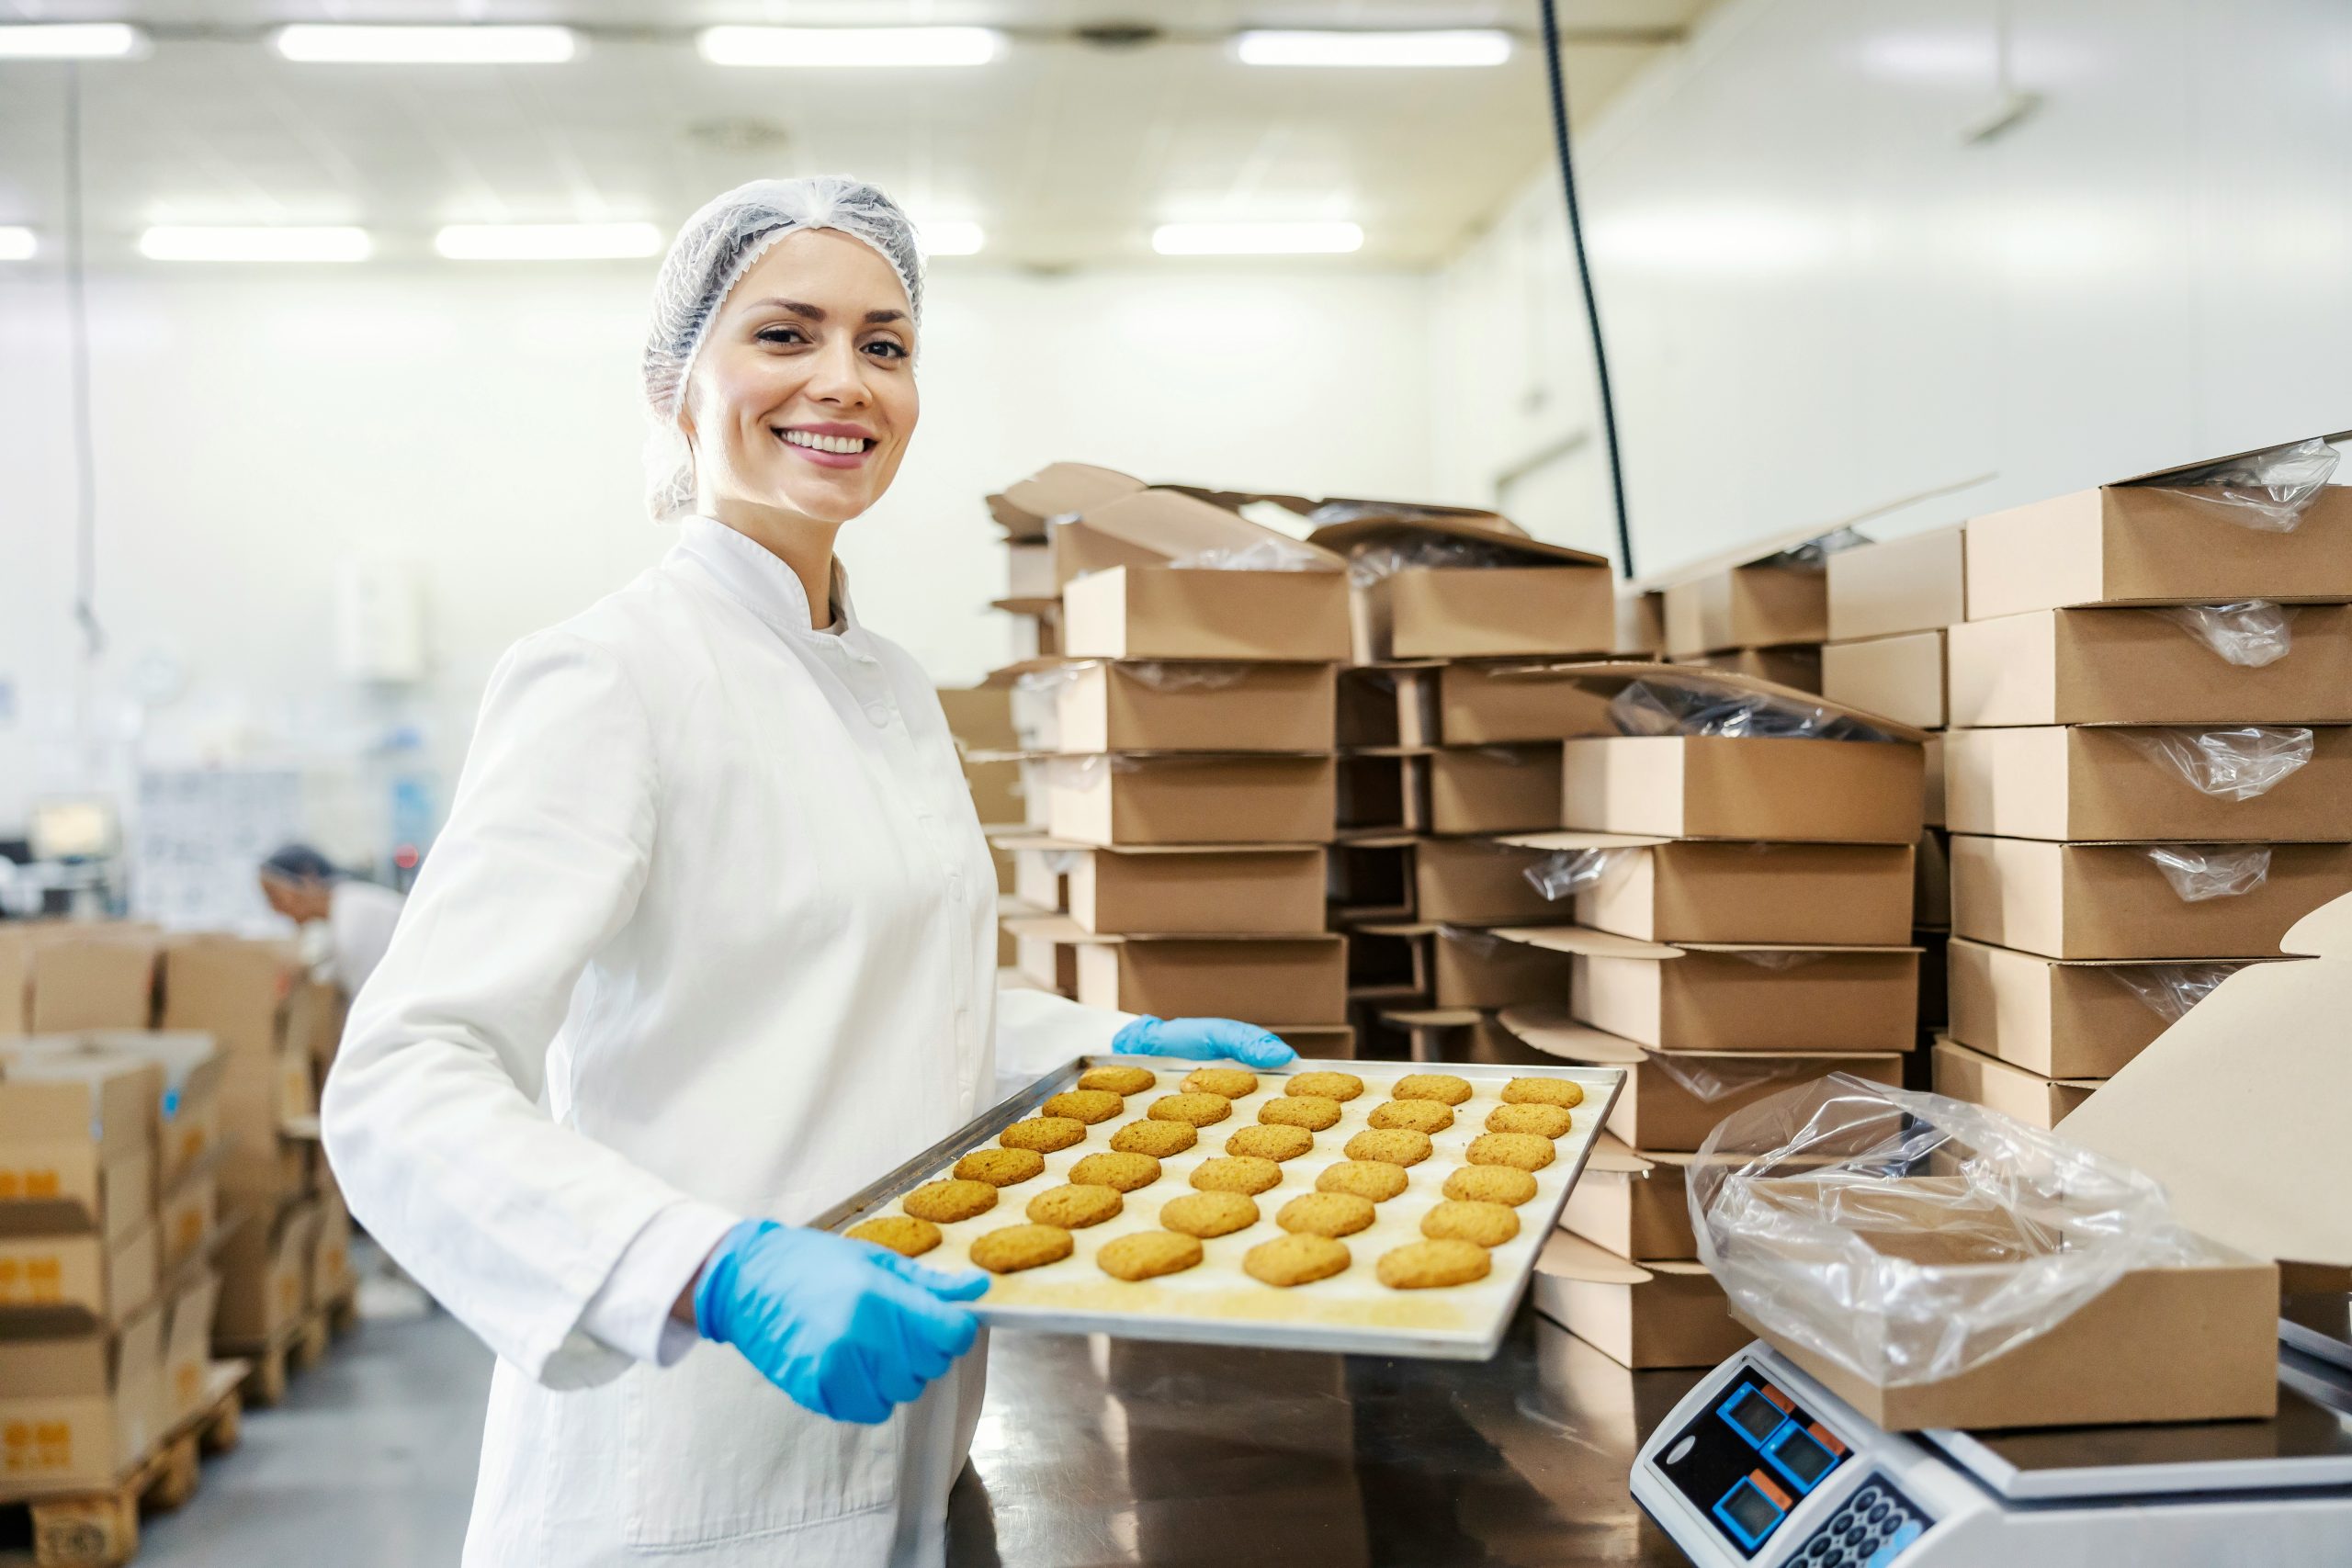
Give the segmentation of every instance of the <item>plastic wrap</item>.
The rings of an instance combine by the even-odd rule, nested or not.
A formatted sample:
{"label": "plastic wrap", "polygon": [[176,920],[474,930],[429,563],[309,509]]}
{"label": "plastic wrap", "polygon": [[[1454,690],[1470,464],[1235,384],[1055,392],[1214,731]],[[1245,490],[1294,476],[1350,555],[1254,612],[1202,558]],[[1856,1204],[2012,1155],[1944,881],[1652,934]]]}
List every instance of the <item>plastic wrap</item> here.
{"label": "plastic wrap", "polygon": [[1308,545],[1271,533],[1246,545],[1211,547],[1172,559],[1170,565],[1181,569],[1216,570],[1289,571],[1324,570],[1329,558]]}
{"label": "plastic wrap", "polygon": [[1479,959],[1491,959],[1506,945],[1505,941],[1489,931],[1442,922],[1436,930],[1442,940],[1460,945]]}
{"label": "plastic wrap", "polygon": [[1405,503],[1368,502],[1325,502],[1307,513],[1307,522],[1317,528],[1366,520],[1396,521],[1457,521],[1461,515],[1459,511]]}
{"label": "plastic wrap", "polygon": [[1762,1084],[1804,1077],[1817,1069],[1809,1060],[1784,1056],[1758,1056],[1750,1060],[1724,1055],[1698,1056],[1652,1050],[1646,1062],[1700,1102],[1712,1104],[1736,1094],[1751,1091]]}
{"label": "plastic wrap", "polygon": [[1620,689],[1610,704],[1610,718],[1620,735],[1887,740],[1891,737],[1846,715],[1800,700],[1753,694],[1737,694],[1635,681]]}
{"label": "plastic wrap", "polygon": [[2165,606],[2144,611],[2184,628],[2229,664],[2256,669],[2276,662],[2291,651],[2294,610],[2268,601],[2252,600],[2217,605]]}
{"label": "plastic wrap", "polygon": [[1643,850],[1624,847],[1598,847],[1551,852],[1524,869],[1523,875],[1546,901],[1557,902],[1600,886],[1626,874]]}
{"label": "plastic wrap", "polygon": [[2168,1023],[2177,1022],[2242,965],[2208,963],[2199,964],[2114,965],[2104,971]]}
{"label": "plastic wrap", "polygon": [[2238,525],[2267,532],[2291,532],[2334,474],[2339,456],[2324,440],[2315,438],[2264,450],[2191,470],[2183,470],[2142,482],[2152,487],[2178,490],[2194,504]]}
{"label": "plastic wrap", "polygon": [[1835,1074],[1732,1113],[1709,1134],[1689,1168],[1688,1200],[1701,1258],[1739,1308],[1772,1332],[1884,1387],[1954,1378],[2048,1331],[2132,1269],[2188,1260],[2206,1250],[2174,1223],[2163,1190],[2147,1176],[2073,1143],[1983,1107]]}
{"label": "plastic wrap", "polygon": [[1351,556],[1348,569],[1352,585],[1363,588],[1400,570],[1415,568],[1485,569],[1521,563],[1528,559],[1525,550],[1515,550],[1507,543],[1493,544],[1448,536],[1430,536],[1399,541],[1385,541],[1368,546]]}
{"label": "plastic wrap", "polygon": [[2261,796],[2312,759],[2314,745],[2313,730],[2303,727],[2247,726],[2221,728],[2154,728],[2120,729],[2116,731],[2144,754],[2171,765],[2188,784],[2205,795],[2242,801]]}
{"label": "plastic wrap", "polygon": [[1818,950],[1755,949],[1732,949],[1726,950],[1726,954],[1760,968],[1777,972],[1809,966],[1829,955]]}
{"label": "plastic wrap", "polygon": [[2244,896],[2260,887],[2267,879],[2271,863],[2271,850],[2267,845],[2190,844],[2149,845],[2140,852],[2152,862],[2184,902],[2200,902],[2219,897]]}
{"label": "plastic wrap", "polygon": [[1826,560],[1830,555],[1871,543],[1870,539],[1851,527],[1841,527],[1772,555],[1746,564],[1780,570],[1826,570]]}
{"label": "plastic wrap", "polygon": [[[1081,661],[1026,671],[1013,680],[1010,704],[1017,742],[1026,749],[1051,750],[1060,745],[1057,704],[1061,694],[1078,682],[1089,665]],[[1227,689],[1248,678],[1249,665],[1180,661],[1138,660],[1118,662],[1119,674],[1156,691],[1167,693]]]}

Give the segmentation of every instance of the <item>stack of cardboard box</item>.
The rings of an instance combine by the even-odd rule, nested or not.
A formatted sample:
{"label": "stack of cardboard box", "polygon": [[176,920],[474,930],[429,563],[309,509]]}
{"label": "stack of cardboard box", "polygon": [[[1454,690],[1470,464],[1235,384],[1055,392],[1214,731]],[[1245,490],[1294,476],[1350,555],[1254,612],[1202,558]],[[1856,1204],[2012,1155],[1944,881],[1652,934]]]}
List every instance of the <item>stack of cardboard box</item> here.
{"label": "stack of cardboard box", "polygon": [[1967,622],[1951,628],[1947,801],[1951,840],[1951,1038],[1934,1049],[1934,1087],[2045,1126],[2056,1123],[2235,967],[2279,954],[2279,939],[2301,916],[2352,887],[2352,489],[2321,487],[2298,516],[2256,511],[2211,484],[2174,470],[1972,520],[1966,526]]}
{"label": "stack of cardboard box", "polygon": [[0,1040],[86,1030],[145,1029],[153,1021],[161,934],[153,927],[135,923],[44,920],[0,923]]}
{"label": "stack of cardboard box", "polygon": [[1666,658],[1674,662],[1741,673],[1812,693],[1821,691],[1822,647],[1829,636],[1826,562],[1834,549],[1856,542],[1851,533],[1815,526],[1709,557],[1645,581],[1660,592],[1660,639]]}

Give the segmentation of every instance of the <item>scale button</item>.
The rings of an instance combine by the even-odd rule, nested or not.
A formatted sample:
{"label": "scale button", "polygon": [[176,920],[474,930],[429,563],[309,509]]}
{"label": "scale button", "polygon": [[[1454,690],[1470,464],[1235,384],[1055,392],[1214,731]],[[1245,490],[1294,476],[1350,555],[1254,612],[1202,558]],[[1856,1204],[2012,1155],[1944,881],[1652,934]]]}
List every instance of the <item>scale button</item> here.
{"label": "scale button", "polygon": [[1669,1466],[1678,1463],[1689,1454],[1695,1444],[1695,1435],[1686,1434],[1667,1451],[1662,1462]]}
{"label": "scale button", "polygon": [[1873,1524],[1878,1523],[1888,1513],[1888,1505],[1883,1499],[1871,1501],[1866,1515],[1867,1519]]}

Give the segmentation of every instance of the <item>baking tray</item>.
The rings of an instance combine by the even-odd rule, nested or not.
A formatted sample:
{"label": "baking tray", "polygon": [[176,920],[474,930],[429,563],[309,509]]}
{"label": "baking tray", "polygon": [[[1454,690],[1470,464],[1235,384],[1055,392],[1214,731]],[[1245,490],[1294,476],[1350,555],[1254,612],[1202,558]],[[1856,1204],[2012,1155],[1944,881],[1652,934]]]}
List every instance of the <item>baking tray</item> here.
{"label": "baking tray", "polygon": [[[1225,1121],[1203,1129],[1194,1148],[1163,1161],[1159,1180],[1127,1196],[1120,1216],[1075,1233],[1072,1257],[1039,1269],[997,1277],[974,1309],[991,1326],[1170,1341],[1436,1359],[1488,1359],[1497,1350],[1534,1267],[1625,1079],[1623,1068],[1300,1060],[1279,1070],[1259,1070],[1260,1087]],[[1586,1091],[1551,1166],[1535,1174],[1537,1194],[1518,1209],[1520,1234],[1492,1251],[1489,1276],[1467,1285],[1419,1291],[1392,1291],[1375,1280],[1376,1259],[1392,1247],[1422,1238],[1418,1226],[1511,1077],[1571,1078]],[[1374,1225],[1343,1240],[1354,1260],[1341,1275],[1288,1290],[1263,1285],[1240,1270],[1245,1251],[1283,1233],[1273,1218],[1284,1201],[1311,1190],[1320,1170],[1345,1158],[1342,1149],[1400,1077],[1434,1071],[1455,1075],[1474,1086],[1453,1127],[1432,1136],[1432,1157],[1411,1168],[1408,1190],[1379,1205]],[[1092,1263],[1100,1246],[1121,1235],[1155,1228],[1160,1204],[1193,1190],[1188,1176],[1204,1159],[1219,1156],[1231,1132],[1254,1123],[1259,1104],[1283,1095],[1286,1077],[1316,1070],[1351,1072],[1367,1085],[1310,1153],[1283,1164],[1283,1183],[1258,1197],[1260,1222],[1230,1235],[1204,1240],[1204,1262],[1186,1272],[1137,1282],[1115,1280]],[[1123,1112],[1090,1128],[1082,1143],[1045,1156],[1045,1174],[1004,1190],[996,1208],[972,1219],[941,1225],[943,1243],[920,1261],[949,1269],[967,1266],[970,1242],[996,1228],[1023,1223],[1027,1200],[1061,1183],[1079,1157],[1110,1149],[1110,1136],[1198,1066],[1233,1064],[1090,1054],[1052,1072],[810,1222],[837,1232],[889,1210],[912,1188],[948,1176],[960,1156],[984,1146],[1097,1065],[1138,1066],[1157,1074],[1157,1086],[1127,1097]]]}

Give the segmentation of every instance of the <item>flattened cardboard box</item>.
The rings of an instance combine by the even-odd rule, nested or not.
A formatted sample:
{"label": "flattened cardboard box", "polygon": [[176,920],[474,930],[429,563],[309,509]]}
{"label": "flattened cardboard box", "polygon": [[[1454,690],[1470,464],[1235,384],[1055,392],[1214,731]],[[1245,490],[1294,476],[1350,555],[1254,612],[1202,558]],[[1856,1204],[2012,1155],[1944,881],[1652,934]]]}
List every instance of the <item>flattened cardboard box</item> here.
{"label": "flattened cardboard box", "polygon": [[1584,1173],[1571,1190],[1560,1218],[1559,1226],[1622,1258],[1660,1259],[1695,1258],[1697,1253],[1687,1201],[1687,1155],[1632,1149],[1605,1132],[1591,1149]]}
{"label": "flattened cardboard box", "polygon": [[1880,637],[1946,627],[1966,619],[1962,525],[1955,525],[1832,553],[1826,560],[1827,637],[1832,643]]}
{"label": "flattened cardboard box", "polygon": [[2052,1131],[2098,1089],[2099,1080],[2077,1077],[2053,1078],[1945,1040],[1937,1041],[1931,1057],[1934,1093],[1995,1110],[2030,1126]]}
{"label": "flattened cardboard box", "polygon": [[1048,828],[1054,837],[1097,846],[1260,842],[1293,844],[1329,841],[1335,829],[1334,763],[1329,757],[1152,756],[1058,761],[1045,772]]}
{"label": "flattened cardboard box", "polygon": [[1345,938],[1334,934],[1307,937],[1151,938],[1084,942],[1078,948],[1076,999],[1083,1005],[1165,1017],[1225,1017],[1262,1023],[1343,1024],[1347,1019]]}
{"label": "flattened cardboard box", "polygon": [[1819,689],[1825,696],[1925,729],[1941,729],[1949,720],[1946,689],[1947,632],[1938,629],[1827,645],[1822,650]]}
{"label": "flattened cardboard box", "polygon": [[2199,961],[2151,964],[2051,959],[1966,940],[1953,940],[1946,950],[1951,1036],[1962,1044],[2049,1077],[2091,1079],[2110,1077],[2155,1039],[2212,978],[2246,962]]}
{"label": "flattened cardboard box", "polygon": [[1511,837],[1511,842],[1555,855],[1596,854],[1601,860],[1599,880],[1574,895],[1575,923],[1620,936],[1655,942],[1792,943],[1827,946],[1896,946],[1905,942],[1912,929],[1914,850],[1901,846],[1675,840],[1630,835],[1564,831]]}
{"label": "flattened cardboard box", "polygon": [[[1951,919],[1955,935],[2057,959],[2181,959],[2270,956],[2290,929],[2308,913],[2352,890],[2352,845],[2293,843],[2236,846],[2069,843],[1959,835],[1951,843]],[[2194,900],[2175,886],[2176,875],[2188,884]]]}
{"label": "flattened cardboard box", "polygon": [[108,1486],[129,1473],[162,1433],[164,1314],[150,1311],[114,1334],[101,1327],[85,1327],[61,1337],[29,1325],[22,1334],[12,1325],[0,1325],[0,1490],[17,1497]]}
{"label": "flattened cardboard box", "polygon": [[2143,748],[2199,731],[2040,727],[1954,730],[1945,738],[1946,818],[1952,832],[2061,840],[2289,841],[2352,842],[2352,731],[2337,726],[2311,728],[2312,758],[2257,795],[2244,800],[2204,793],[2173,762]]}
{"label": "flattened cardboard box", "polygon": [[[2134,608],[2040,611],[1969,623],[1951,630],[1951,721],[1954,726],[1988,727],[2063,724],[2227,725],[2352,722],[2352,606],[2315,604],[2280,608],[2289,620],[2285,653],[2257,666],[2233,662],[2197,633],[2164,617],[2175,612]],[[2225,627],[2211,634],[2227,640],[2244,635]],[[2265,657],[2272,650],[2267,642],[2245,657]]]}
{"label": "flattened cardboard box", "polygon": [[1724,1292],[1702,1265],[1690,1261],[1634,1262],[1575,1235],[1555,1232],[1538,1257],[1531,1291],[1537,1311],[1623,1365],[1634,1370],[1713,1366],[1748,1343],[1749,1333],[1732,1320]]}
{"label": "flattened cardboard box", "polygon": [[1012,685],[1012,709],[1020,745],[1037,750],[1080,754],[1112,751],[1326,752],[1334,745],[1335,684],[1330,666],[1145,661],[1036,662],[996,671],[989,681]]}

